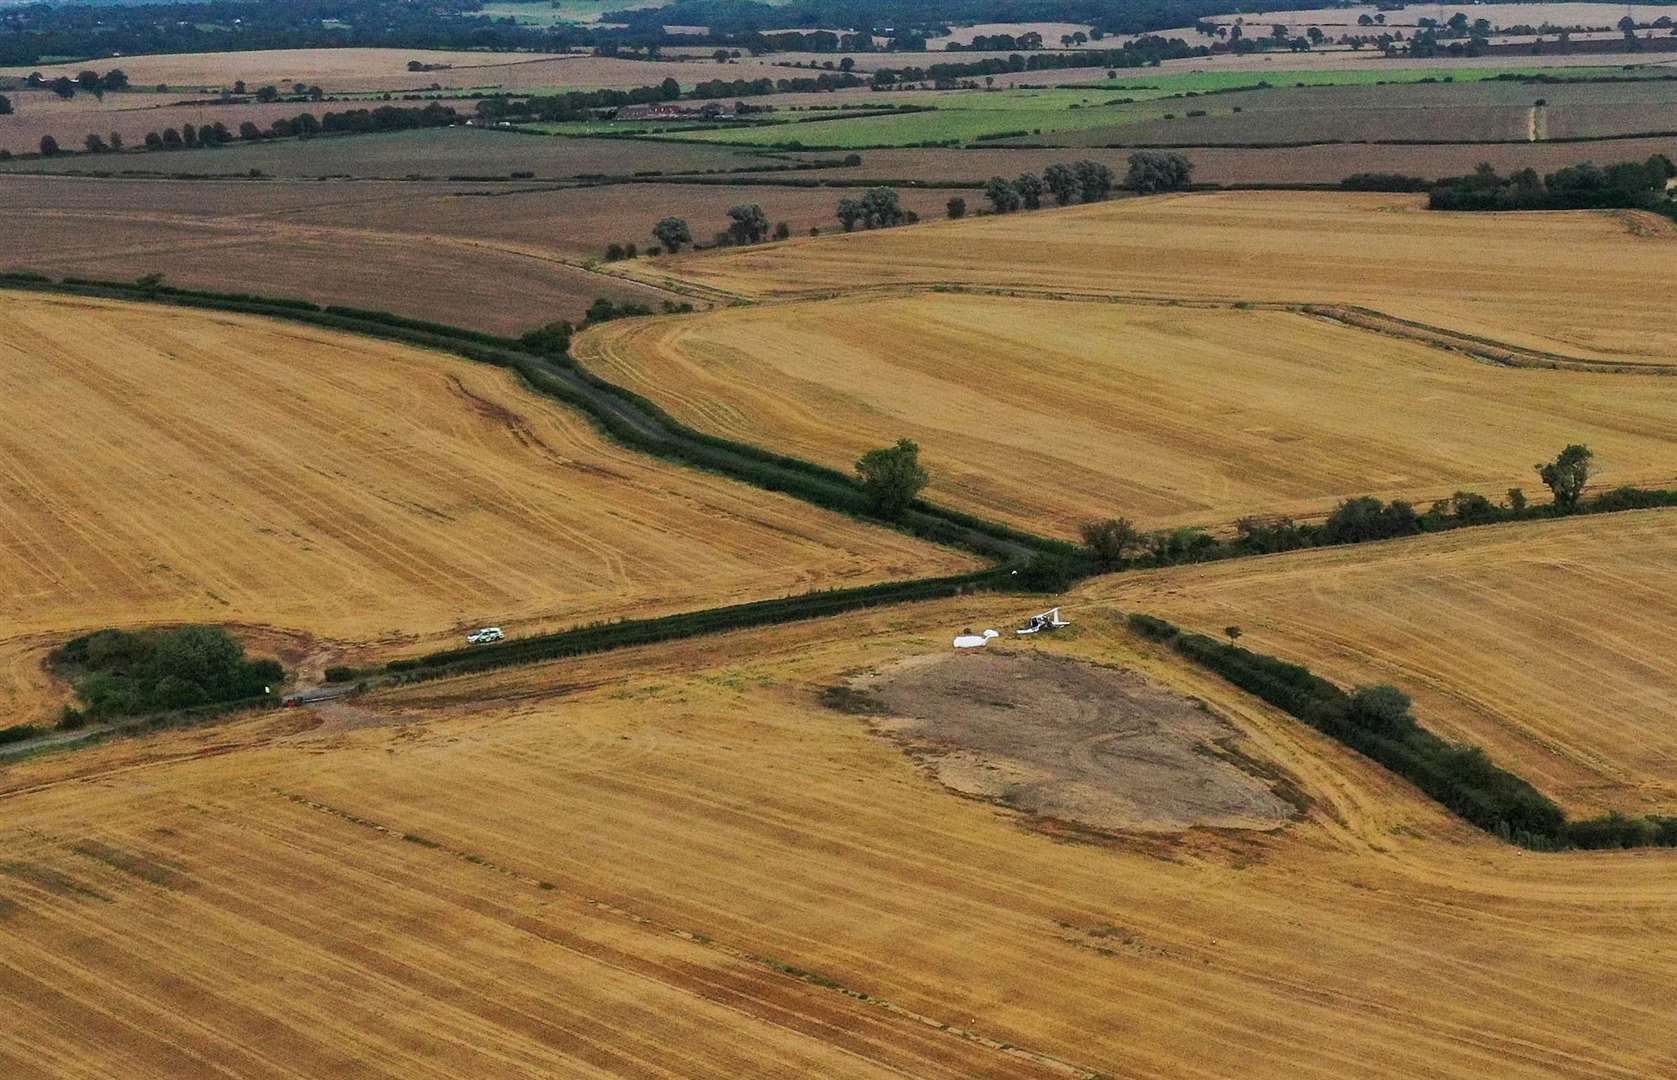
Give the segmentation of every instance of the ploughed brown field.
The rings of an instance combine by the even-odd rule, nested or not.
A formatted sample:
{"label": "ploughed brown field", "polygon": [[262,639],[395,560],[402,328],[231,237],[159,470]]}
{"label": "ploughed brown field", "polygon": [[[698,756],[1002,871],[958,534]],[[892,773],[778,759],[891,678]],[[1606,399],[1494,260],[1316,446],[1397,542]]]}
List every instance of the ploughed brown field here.
{"label": "ploughed brown field", "polygon": [[0,518],[0,708],[12,723],[33,719],[54,700],[39,662],[52,645],[100,626],[223,622],[282,639],[289,660],[343,653],[367,657],[453,645],[463,631],[497,622],[511,633],[706,606],[967,567],[963,556],[734,482],[669,465],[605,442],[584,416],[523,390],[502,370],[394,344],[248,317],[0,292],[0,476],[7,492]]}
{"label": "ploughed brown field", "polygon": [[823,706],[822,691],[861,672],[944,651],[961,626],[1010,625],[1031,608],[1021,598],[989,597],[877,612],[404,689],[361,700],[33,760],[5,771],[0,846],[0,1070],[19,1079],[85,1073],[180,1077],[219,1068],[253,1076],[814,1076],[1255,1078],[1434,1077],[1444,1080],[1652,1077],[1677,1069],[1664,996],[1677,971],[1667,940],[1677,920],[1677,851],[1534,856],[1469,830],[1369,763],[1125,634],[1108,608],[1073,606],[1074,627],[1041,644],[994,643],[995,650],[1123,664],[1122,676],[1202,698],[1245,762],[1297,787],[1303,818],[1268,830],[1137,835],[1083,831],[949,791],[864,716]]}
{"label": "ploughed brown field", "polygon": [[1213,635],[1229,624],[1243,628],[1241,644],[1304,664],[1343,685],[1389,682],[1412,694],[1421,723],[1453,740],[1482,744],[1496,760],[1578,815],[1677,813],[1677,734],[1669,720],[1677,709],[1677,663],[1668,644],[1677,629],[1677,511],[1649,511],[1462,531],[1395,542],[1099,579],[1082,591]]}
{"label": "ploughed brown field", "polygon": [[864,288],[966,284],[1055,293],[1360,305],[1390,316],[1522,348],[1628,364],[1667,364],[1677,352],[1677,321],[1669,318],[1667,298],[1677,289],[1677,225],[1655,215],[1629,212],[1454,214],[1426,211],[1421,197],[1292,192],[1224,192],[1151,197],[786,243],[710,256],[629,265],[623,272],[642,280],[686,282],[712,293],[767,299]]}
{"label": "ploughed brown field", "polygon": [[[1431,500],[1468,487],[1499,499],[1509,486],[1540,487],[1531,466],[1573,441],[1588,442],[1600,457],[1599,483],[1666,483],[1677,477],[1677,381],[1667,376],[1522,369],[1480,363],[1441,348],[1292,311],[1063,300],[931,292],[730,308],[678,319],[625,321],[592,328],[573,344],[573,355],[597,374],[649,396],[689,425],[845,469],[863,452],[905,436],[921,442],[933,499],[1036,531],[1076,537],[1079,522],[1123,515],[1146,527],[1227,523],[1249,514],[1312,515],[1356,494]],[[933,252],[940,230],[914,230]]]}
{"label": "ploughed brown field", "polygon": [[[531,172],[539,180],[567,179],[579,176],[717,172],[754,167],[771,168],[782,161],[734,148],[702,144],[634,140],[551,137],[459,126],[384,133],[277,140],[252,144],[238,142],[207,151],[149,152],[144,154],[63,156],[45,161],[19,159],[0,167],[15,172],[94,173],[174,176],[244,177],[254,169],[265,177],[447,180],[451,177],[509,178],[512,172]],[[273,115],[291,117],[304,110],[317,116],[362,106],[360,102],[287,106]],[[70,123],[51,127],[65,148],[80,149],[83,130]],[[472,114],[472,101],[445,101],[468,117]],[[65,130],[75,134],[75,144],[65,142]],[[26,147],[34,151],[38,137]]]}
{"label": "ploughed brown field", "polygon": [[[596,297],[651,306],[690,298],[583,268],[613,243],[656,244],[650,228],[665,215],[683,216],[701,240],[726,227],[729,206],[757,202],[772,222],[786,221],[795,232],[838,228],[833,212],[844,191],[784,187],[639,184],[537,190],[473,183],[168,181],[0,175],[0,231],[7,233],[0,268],[25,268],[60,275],[127,280],[159,272],[174,286],[286,296],[381,310],[504,334],[516,334],[556,319],[577,320]],[[903,205],[928,215],[940,212],[947,192],[904,193]],[[483,136],[489,142],[526,141],[517,136]]]}

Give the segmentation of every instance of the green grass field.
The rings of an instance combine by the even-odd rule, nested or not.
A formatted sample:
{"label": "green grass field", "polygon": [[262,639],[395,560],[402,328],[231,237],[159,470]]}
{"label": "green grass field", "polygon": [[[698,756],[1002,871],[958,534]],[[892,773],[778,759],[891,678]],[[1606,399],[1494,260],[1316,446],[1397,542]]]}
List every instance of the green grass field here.
{"label": "green grass field", "polygon": [[1151,75],[1126,75],[1085,85],[1100,90],[1154,90],[1161,94],[1216,92],[1252,86],[1264,81],[1274,87],[1310,86],[1371,85],[1383,83],[1409,83],[1425,81],[1467,83],[1496,79],[1500,76],[1527,76],[1545,74],[1574,78],[1627,74],[1622,68],[1613,67],[1533,68],[1470,68],[1436,69],[1373,67],[1353,70],[1265,71],[1228,71]]}
{"label": "green grass field", "polygon": [[[1353,86],[1431,82],[1465,84],[1489,81],[1501,75],[1532,75],[1556,70],[1536,67],[1514,69],[1468,68],[1448,70],[1385,68],[1345,71],[1203,72],[1176,74],[1136,74],[1084,86],[1049,89],[1004,89],[989,91],[910,91],[870,95],[870,103],[919,105],[933,111],[887,116],[840,118],[808,122],[794,127],[766,126],[691,132],[663,131],[662,137],[744,146],[795,146],[806,149],[861,149],[961,143],[1007,135],[1044,135],[1157,120],[1195,106],[1181,95],[1233,90],[1265,83],[1274,88]],[[1621,68],[1565,68],[1566,75],[1578,78],[1620,73]]]}
{"label": "green grass field", "polygon": [[[1009,133],[1037,134],[1100,127],[1157,118],[1167,109],[1140,99],[1160,96],[1154,91],[1116,95],[1084,90],[999,90],[944,93],[930,92],[880,95],[880,103],[906,103],[929,106],[934,110],[893,115],[810,121],[788,129],[786,125],[696,132],[689,136],[694,140],[734,145],[771,146],[795,142],[808,149],[850,149],[910,146],[925,143],[959,143]],[[1111,104],[1117,96],[1138,99],[1134,104]]]}

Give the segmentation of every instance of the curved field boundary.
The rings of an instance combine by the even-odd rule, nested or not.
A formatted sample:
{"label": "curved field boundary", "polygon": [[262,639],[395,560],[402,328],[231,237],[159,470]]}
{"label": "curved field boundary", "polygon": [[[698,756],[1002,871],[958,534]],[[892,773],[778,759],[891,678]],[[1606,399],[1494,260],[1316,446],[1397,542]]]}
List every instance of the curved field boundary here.
{"label": "curved field boundary", "polygon": [[1545,370],[1560,370],[1615,374],[1677,375],[1677,363],[1631,363],[1588,358],[1528,348],[1396,316],[1360,305],[1298,301],[1250,301],[1237,299],[1181,298],[1164,295],[956,284],[941,282],[904,282],[847,289],[819,289],[778,295],[771,300],[750,298],[709,285],[697,285],[668,274],[624,273],[616,269],[600,269],[596,272],[719,304],[766,304],[797,303],[863,296],[912,296],[920,291],[1093,303],[1109,303],[1205,309],[1248,309],[1286,311],[1336,322],[1349,327],[1413,341],[1500,366]]}
{"label": "curved field boundary", "polygon": [[516,340],[378,312],[342,307],[320,308],[305,301],[160,288],[149,289],[128,283],[72,279],[57,283],[40,275],[0,274],[0,287],[234,311],[292,320],[441,350],[518,372],[533,389],[580,409],[611,436],[636,449],[793,497],[946,545],[963,548],[1003,563],[1022,564],[1039,555],[1070,555],[1073,546],[918,500],[900,520],[885,519],[872,512],[860,483],[844,473],[746,444],[701,433],[679,423],[651,402],[576,366],[568,358],[531,353]]}
{"label": "curved field boundary", "polygon": [[1638,819],[1612,814],[1596,819],[1570,820],[1562,810],[1520,775],[1494,763],[1476,747],[1454,746],[1407,718],[1381,730],[1348,717],[1349,695],[1305,667],[1183,629],[1163,619],[1134,612],[1126,620],[1133,631],[1171,648],[1176,654],[1212,672],[1413,783],[1429,797],[1464,820],[1505,841],[1541,851],[1677,846],[1677,817],[1653,815]]}

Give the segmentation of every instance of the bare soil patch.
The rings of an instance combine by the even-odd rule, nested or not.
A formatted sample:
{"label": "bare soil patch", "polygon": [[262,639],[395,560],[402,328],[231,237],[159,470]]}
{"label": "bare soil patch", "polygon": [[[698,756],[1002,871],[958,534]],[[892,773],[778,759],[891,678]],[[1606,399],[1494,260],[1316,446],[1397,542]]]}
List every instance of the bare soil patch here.
{"label": "bare soil patch", "polygon": [[1101,831],[1177,832],[1196,827],[1271,829],[1285,824],[1292,810],[1273,779],[1256,775],[1258,767],[1232,747],[1240,737],[1237,728],[1196,701],[1158,688],[1132,672],[1036,653],[989,651],[916,657],[855,681],[852,688],[883,710],[874,726],[898,740],[950,790],[1002,803],[1034,817],[1072,823]]}

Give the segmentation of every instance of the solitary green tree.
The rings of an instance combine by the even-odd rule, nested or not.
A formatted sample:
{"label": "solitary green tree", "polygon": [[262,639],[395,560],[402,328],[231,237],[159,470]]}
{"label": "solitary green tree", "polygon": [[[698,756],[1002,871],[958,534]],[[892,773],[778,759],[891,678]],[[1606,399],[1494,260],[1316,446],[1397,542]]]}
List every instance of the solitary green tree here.
{"label": "solitary green tree", "polygon": [[54,137],[50,135],[43,135],[40,141],[39,148],[41,157],[50,157],[59,153],[59,145]]}
{"label": "solitary green tree", "polygon": [[895,518],[903,514],[929,481],[929,474],[918,462],[918,445],[912,440],[903,437],[893,446],[869,451],[858,459],[855,469],[874,511],[884,517]]}
{"label": "solitary green tree", "polygon": [[946,204],[947,216],[951,219],[959,219],[965,216],[967,209],[966,200],[960,196],[950,197]]}
{"label": "solitary green tree", "polygon": [[652,228],[652,234],[665,250],[671,253],[677,253],[683,244],[689,244],[693,241],[688,223],[684,219],[671,216],[661,220]]}
{"label": "solitary green tree", "polygon": [[1539,463],[1534,466],[1542,481],[1552,491],[1556,507],[1569,510],[1575,506],[1588,480],[1593,453],[1586,445],[1572,444],[1563,449],[1554,461],[1549,463]]}
{"label": "solitary green tree", "polygon": [[0,116],[9,115],[14,111],[10,98],[4,95],[0,95]]}
{"label": "solitary green tree", "polygon": [[759,204],[741,204],[730,208],[728,213],[731,220],[729,231],[737,242],[743,244],[760,242],[767,238],[770,230],[770,225],[764,212]]}

